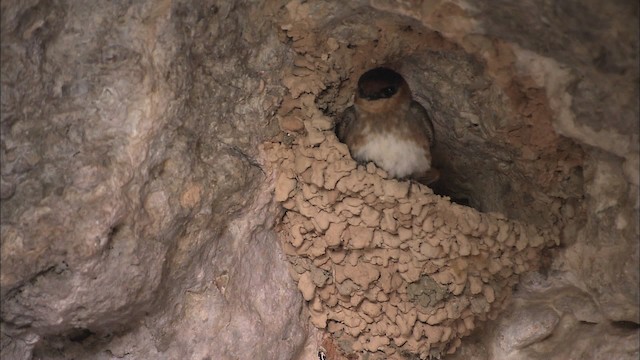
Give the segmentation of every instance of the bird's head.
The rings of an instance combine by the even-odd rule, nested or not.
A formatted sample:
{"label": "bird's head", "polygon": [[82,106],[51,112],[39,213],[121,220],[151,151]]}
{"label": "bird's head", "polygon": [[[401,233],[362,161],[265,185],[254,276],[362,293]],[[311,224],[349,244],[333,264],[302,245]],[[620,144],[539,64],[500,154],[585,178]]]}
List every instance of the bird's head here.
{"label": "bird's head", "polygon": [[396,109],[404,103],[408,103],[411,96],[409,88],[406,82],[400,74],[390,69],[382,67],[377,67],[366,72],[359,78],[355,103],[364,111],[379,112],[391,111]]}

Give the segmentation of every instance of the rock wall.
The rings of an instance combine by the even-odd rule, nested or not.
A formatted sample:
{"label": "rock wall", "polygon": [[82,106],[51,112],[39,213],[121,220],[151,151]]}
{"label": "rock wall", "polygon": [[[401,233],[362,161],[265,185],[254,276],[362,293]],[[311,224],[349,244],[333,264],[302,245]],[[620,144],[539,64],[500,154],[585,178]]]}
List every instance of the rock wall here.
{"label": "rock wall", "polygon": [[[501,2],[451,1],[268,1],[263,3],[216,1],[107,2],[33,0],[1,3],[0,220],[1,357],[13,359],[121,358],[314,359],[321,344],[333,360],[345,356],[430,354],[458,350],[445,358],[509,359],[630,358],[638,357],[639,259],[638,3],[626,1]],[[349,105],[359,73],[382,63],[398,69],[434,120],[437,142],[433,158],[444,177],[431,189],[390,180],[372,165],[356,165],[330,131],[336,116]],[[485,298],[491,287],[496,300],[486,307],[460,307],[435,324],[435,314],[415,311],[417,327],[407,336],[404,315],[393,317],[392,301],[411,314],[410,304],[429,298],[430,310],[453,308],[454,299]],[[384,277],[396,278],[394,292],[373,291]],[[359,269],[375,266],[380,276],[355,275],[345,265]],[[343,286],[347,282],[372,288],[366,295]],[[328,253],[345,251],[345,261],[320,253],[325,241]],[[511,228],[502,235],[490,232],[491,224]],[[464,231],[464,222],[477,218],[478,228]],[[314,214],[308,204],[327,213]]]}
{"label": "rock wall", "polygon": [[302,348],[307,333],[305,322],[300,320],[302,301],[289,277],[272,228],[280,212],[272,201],[266,177],[255,161],[256,145],[278,130],[269,122],[283,88],[277,75],[288,55],[266,21],[255,20],[262,9],[239,2],[159,2],[28,1],[2,3],[2,212],[1,284],[2,292],[2,359],[55,358],[195,358],[199,359],[288,358]]}

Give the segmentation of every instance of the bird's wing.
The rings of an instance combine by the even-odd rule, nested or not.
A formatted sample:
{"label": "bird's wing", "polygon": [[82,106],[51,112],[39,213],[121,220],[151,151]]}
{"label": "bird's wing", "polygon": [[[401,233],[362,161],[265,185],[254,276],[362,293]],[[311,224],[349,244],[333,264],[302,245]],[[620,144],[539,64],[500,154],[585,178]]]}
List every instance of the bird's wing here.
{"label": "bird's wing", "polygon": [[419,103],[412,99],[409,110],[413,118],[420,119],[424,122],[424,127],[431,146],[435,145],[435,136],[433,124],[431,119],[426,109]]}
{"label": "bird's wing", "polygon": [[344,111],[340,117],[337,127],[336,135],[341,142],[344,142],[346,137],[351,130],[355,122],[356,116],[355,109],[352,105]]}

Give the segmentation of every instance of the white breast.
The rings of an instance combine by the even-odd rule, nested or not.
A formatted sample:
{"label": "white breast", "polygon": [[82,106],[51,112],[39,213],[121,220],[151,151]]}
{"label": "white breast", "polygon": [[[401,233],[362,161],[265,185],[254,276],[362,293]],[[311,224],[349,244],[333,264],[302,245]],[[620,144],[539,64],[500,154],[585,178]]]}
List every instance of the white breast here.
{"label": "white breast", "polygon": [[429,170],[431,166],[430,161],[424,149],[412,141],[400,138],[392,134],[371,134],[367,136],[367,143],[359,148],[353,155],[355,159],[362,161],[373,161],[376,165],[385,170],[393,177],[400,178],[416,173],[420,173]]}

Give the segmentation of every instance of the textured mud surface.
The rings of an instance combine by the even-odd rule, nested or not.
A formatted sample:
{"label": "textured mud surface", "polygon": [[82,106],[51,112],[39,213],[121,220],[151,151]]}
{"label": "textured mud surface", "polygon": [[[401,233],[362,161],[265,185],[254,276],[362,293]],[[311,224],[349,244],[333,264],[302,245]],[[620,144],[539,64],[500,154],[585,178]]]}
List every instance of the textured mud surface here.
{"label": "textured mud surface", "polygon": [[328,138],[316,147],[309,146],[308,138],[303,138],[290,149],[277,146],[267,146],[268,158],[277,163],[279,174],[274,195],[288,211],[282,224],[285,250],[292,265],[292,275],[310,307],[311,322],[321,328],[325,328],[350,350],[383,353],[372,358],[386,358],[398,354],[414,354],[423,357],[454,352],[460,344],[460,338],[475,328],[476,322],[495,315],[517,281],[517,275],[535,269],[543,246],[557,245],[559,238],[551,233],[491,214],[482,214],[473,209],[454,204],[433,194],[431,190],[421,185],[387,179],[386,175],[369,163],[366,169],[348,158],[348,153],[331,132],[327,131]]}

